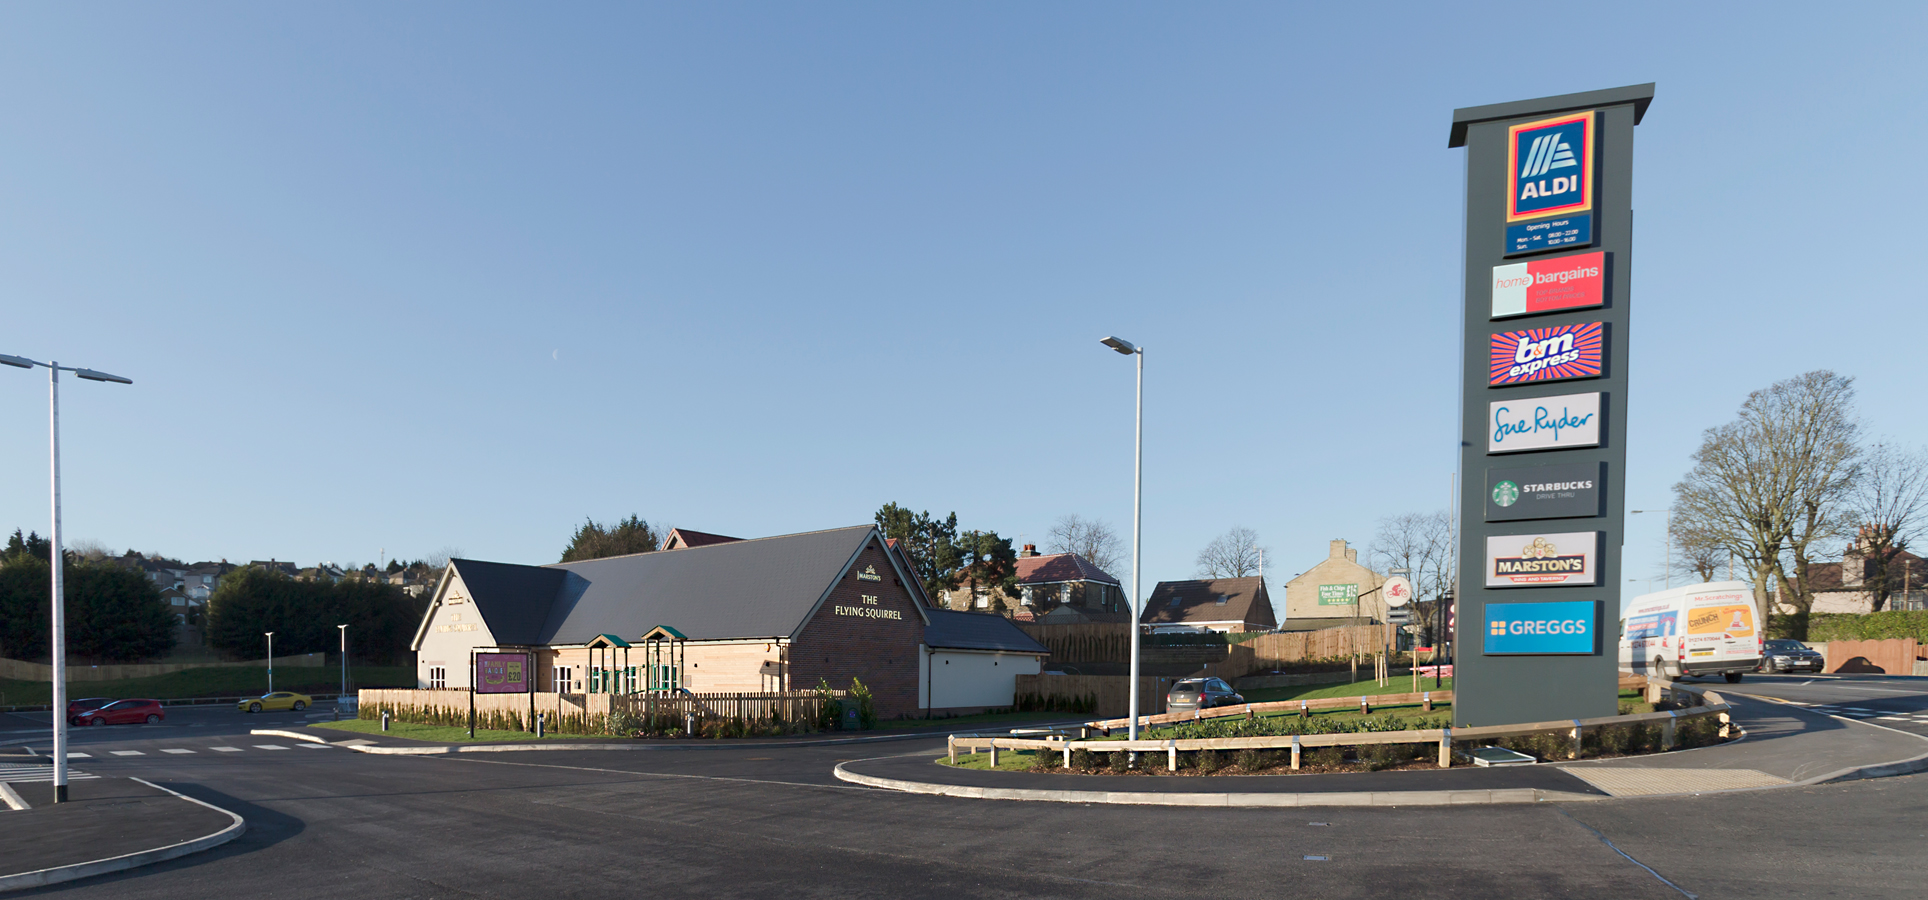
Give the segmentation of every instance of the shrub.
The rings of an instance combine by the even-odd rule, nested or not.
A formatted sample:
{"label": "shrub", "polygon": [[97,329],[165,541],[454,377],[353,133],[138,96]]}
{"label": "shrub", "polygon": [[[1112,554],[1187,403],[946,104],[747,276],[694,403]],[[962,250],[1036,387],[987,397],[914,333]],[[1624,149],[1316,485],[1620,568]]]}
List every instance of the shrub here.
{"label": "shrub", "polygon": [[1334,747],[1319,747],[1302,750],[1302,764],[1327,768],[1341,766],[1344,761],[1344,752],[1342,748]]}
{"label": "shrub", "polygon": [[867,730],[874,728],[877,720],[877,715],[872,691],[857,678],[853,678],[849,694],[856,704],[860,729]]}
{"label": "shrub", "polygon": [[1107,766],[1113,773],[1122,773],[1130,770],[1130,753],[1121,751],[1107,752]]}
{"label": "shrub", "polygon": [[1260,772],[1272,766],[1271,752],[1254,749],[1245,749],[1237,752],[1234,757],[1233,763],[1239,769],[1246,772]]}
{"label": "shrub", "polygon": [[1072,768],[1079,770],[1089,770],[1095,768],[1097,764],[1093,758],[1093,753],[1087,749],[1079,748],[1072,751]]}
{"label": "shrub", "polygon": [[819,685],[813,690],[819,703],[816,727],[823,732],[837,729],[842,715],[842,702],[833,696],[832,691],[826,680],[820,678]]}
{"label": "shrub", "polygon": [[1055,771],[1060,767],[1061,759],[1061,754],[1046,751],[1034,751],[1030,770],[1034,772],[1044,772]]}
{"label": "shrub", "polygon": [[1192,764],[1200,773],[1209,775],[1223,767],[1224,762],[1220,754],[1214,750],[1202,750],[1193,754]]}

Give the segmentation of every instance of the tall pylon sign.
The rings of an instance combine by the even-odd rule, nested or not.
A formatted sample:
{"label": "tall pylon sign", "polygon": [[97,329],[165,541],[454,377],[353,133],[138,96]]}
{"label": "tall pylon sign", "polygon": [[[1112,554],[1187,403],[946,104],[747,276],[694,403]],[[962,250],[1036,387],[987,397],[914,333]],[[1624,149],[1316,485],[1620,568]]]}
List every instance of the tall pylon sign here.
{"label": "tall pylon sign", "polygon": [[1457,725],[1489,725],[1614,715],[1625,482],[1628,342],[1630,337],[1631,187],[1634,130],[1653,98],[1653,84],[1455,110],[1448,147],[1466,148],[1465,255],[1459,576],[1453,719]]}

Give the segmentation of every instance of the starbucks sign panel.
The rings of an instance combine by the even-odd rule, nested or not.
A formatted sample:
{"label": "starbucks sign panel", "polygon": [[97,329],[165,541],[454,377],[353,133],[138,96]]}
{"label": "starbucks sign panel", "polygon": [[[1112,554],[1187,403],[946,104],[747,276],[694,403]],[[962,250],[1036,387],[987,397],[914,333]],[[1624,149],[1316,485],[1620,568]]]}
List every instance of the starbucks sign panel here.
{"label": "starbucks sign panel", "polygon": [[1602,532],[1572,532],[1489,536],[1486,541],[1485,587],[1492,588],[1568,586],[1596,586],[1599,582],[1598,549]]}
{"label": "starbucks sign panel", "polygon": [[1603,463],[1584,463],[1538,466],[1496,467],[1487,469],[1485,520],[1489,522],[1597,516],[1601,514],[1601,494]]}

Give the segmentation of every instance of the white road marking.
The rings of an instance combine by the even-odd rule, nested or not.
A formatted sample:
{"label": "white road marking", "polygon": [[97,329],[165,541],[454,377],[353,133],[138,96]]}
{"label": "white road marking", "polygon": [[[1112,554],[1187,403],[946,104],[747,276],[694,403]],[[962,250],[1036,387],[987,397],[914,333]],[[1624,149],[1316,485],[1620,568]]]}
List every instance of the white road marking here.
{"label": "white road marking", "polygon": [[290,748],[285,746],[268,744],[270,745],[252,745],[258,749],[271,750],[285,750]]}
{"label": "white road marking", "polygon": [[208,748],[209,750],[220,752],[243,752],[242,748],[223,746],[216,746]]}
{"label": "white road marking", "polygon": [[78,758],[92,758],[92,754],[84,752],[70,751],[67,755],[69,759]]}
{"label": "white road marking", "polygon": [[175,748],[164,748],[159,751],[161,752],[171,754],[193,754],[195,751],[189,749]]}
{"label": "white road marking", "polygon": [[308,743],[298,744],[297,746],[302,749],[333,749],[326,745]]}
{"label": "white road marking", "polygon": [[146,754],[142,751],[128,750],[117,750],[109,752],[116,756],[143,756]]}

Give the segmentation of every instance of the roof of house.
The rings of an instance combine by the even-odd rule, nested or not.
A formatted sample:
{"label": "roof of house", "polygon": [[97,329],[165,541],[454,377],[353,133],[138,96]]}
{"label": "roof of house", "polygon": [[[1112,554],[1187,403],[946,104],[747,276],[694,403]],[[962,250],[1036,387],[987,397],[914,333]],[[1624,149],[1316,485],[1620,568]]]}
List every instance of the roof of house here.
{"label": "roof of house", "polygon": [[703,546],[741,541],[739,538],[685,529],[672,528],[663,541],[660,549],[686,549]]}
{"label": "roof of house", "polygon": [[934,609],[927,612],[930,621],[925,631],[925,643],[933,648],[946,649],[997,650],[1024,653],[1049,653],[1048,649],[1001,615]]}
{"label": "roof of house", "polygon": [[1275,614],[1263,578],[1253,577],[1160,582],[1147,602],[1140,621],[1144,624],[1175,624],[1191,622],[1239,621],[1269,629],[1276,626]]}
{"label": "roof of house", "polygon": [[1078,581],[1093,581],[1116,585],[1121,584],[1118,580],[1075,552],[1054,554],[1020,558],[1016,562],[1016,577],[1019,584],[1031,584]]}
{"label": "roof of house", "polygon": [[496,642],[503,645],[582,644],[604,633],[634,640],[658,625],[672,627],[692,640],[788,637],[799,631],[827,591],[875,532],[874,525],[829,530],[542,566],[532,566],[459,559],[450,563],[469,591]]}

